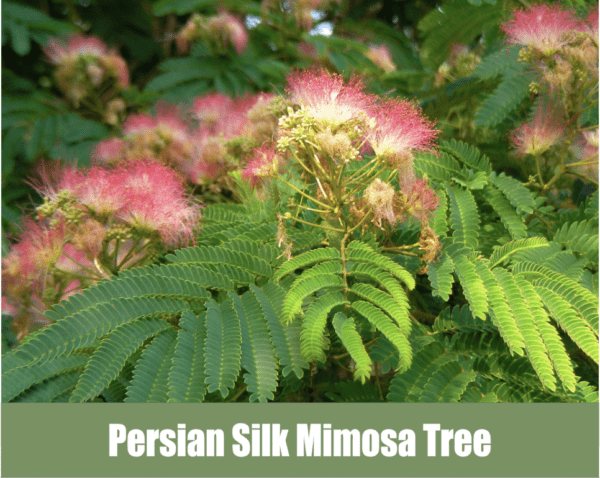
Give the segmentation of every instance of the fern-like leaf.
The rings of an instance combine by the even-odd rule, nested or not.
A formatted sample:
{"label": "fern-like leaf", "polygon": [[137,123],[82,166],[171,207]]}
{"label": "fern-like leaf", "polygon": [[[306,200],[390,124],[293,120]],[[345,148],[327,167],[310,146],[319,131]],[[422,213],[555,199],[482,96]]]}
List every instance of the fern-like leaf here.
{"label": "fern-like leaf", "polygon": [[449,141],[444,141],[439,149],[442,151],[452,155],[470,169],[483,172],[487,175],[493,171],[489,159],[476,148],[465,143],[452,139]]}
{"label": "fern-like leaf", "polygon": [[460,243],[471,248],[476,249],[478,244],[479,216],[476,203],[470,191],[462,188],[453,188],[446,184],[446,190],[450,203],[450,221],[453,231],[453,237],[454,243]]}
{"label": "fern-like leaf", "polygon": [[509,347],[510,353],[518,355],[524,355],[525,344],[523,336],[516,324],[514,316],[507,303],[507,299],[503,290],[490,270],[487,261],[481,261],[476,264],[476,271],[481,278],[485,286],[488,297],[490,311],[493,323],[497,326],[500,333],[506,343]]}
{"label": "fern-like leaf", "polygon": [[373,265],[390,273],[400,279],[411,291],[415,286],[415,280],[409,272],[391,259],[376,252],[368,245],[359,241],[353,241],[348,245],[347,252],[347,260],[361,263],[365,263]]}
{"label": "fern-like leaf", "polygon": [[515,208],[501,191],[492,185],[487,185],[484,189],[485,196],[488,202],[494,209],[499,216],[503,224],[510,234],[513,239],[524,239],[527,235],[527,229],[523,221],[523,218],[516,212]]}
{"label": "fern-like leaf", "polygon": [[479,276],[472,262],[465,255],[458,255],[454,257],[455,271],[463,288],[464,293],[469,303],[469,306],[474,316],[484,320],[488,309],[487,293],[482,280]]}
{"label": "fern-like leaf", "polygon": [[316,292],[325,289],[342,289],[344,286],[344,281],[340,276],[334,275],[314,275],[305,280],[301,275],[293,284],[285,298],[283,306],[281,320],[285,323],[289,323],[300,310],[304,299]]}
{"label": "fern-like leaf", "polygon": [[[189,308],[188,303],[181,300],[163,299],[158,299],[150,297],[136,297],[129,299],[125,298],[98,303],[95,307],[90,307],[87,301],[82,304],[80,312],[74,312],[72,316],[62,305],[72,307],[74,303],[82,302],[84,296],[88,298],[95,291],[93,287],[86,290],[83,295],[76,295],[71,297],[69,302],[64,302],[45,313],[49,318],[57,322],[44,329],[32,339],[25,343],[14,352],[20,358],[31,363],[36,362],[41,364],[60,355],[69,353],[78,348],[85,347],[93,344],[95,339],[103,336],[112,330],[119,326],[144,316],[164,314],[174,314],[179,313]],[[61,310],[63,315],[56,314],[56,310]]]}
{"label": "fern-like leaf", "polygon": [[211,247],[206,247],[196,246],[177,250],[172,254],[168,255],[167,259],[171,262],[201,263],[214,264],[223,264],[238,267],[247,270],[255,275],[270,277],[272,274],[272,270],[269,264],[261,258],[253,256],[247,253],[228,249],[219,246]]}
{"label": "fern-like leaf", "polygon": [[346,318],[343,313],[339,312],[334,315],[333,323],[334,329],[341,341],[355,363],[354,376],[355,380],[359,380],[364,384],[370,377],[372,366],[371,360],[362,342],[360,335],[356,330],[354,322],[351,318]]}
{"label": "fern-like leaf", "polygon": [[85,354],[74,354],[67,356],[63,356],[39,366],[24,367],[16,368],[6,371],[2,375],[2,402],[5,403],[12,399],[25,390],[36,384],[55,376],[72,371],[79,370],[83,370],[89,359],[89,355]]}
{"label": "fern-like leaf", "polygon": [[230,388],[233,388],[240,370],[241,358],[241,336],[240,321],[231,301],[225,301],[219,306],[215,301],[211,300],[206,303],[207,312],[206,317],[206,324],[207,334],[205,347],[206,365],[206,377],[205,382],[208,386],[206,390],[210,393],[218,390],[223,398],[227,396]]}
{"label": "fern-like leaf", "polygon": [[535,202],[531,193],[521,182],[513,178],[502,173],[499,175],[492,173],[490,177],[492,182],[509,200],[516,209],[519,214],[524,213],[531,214],[535,206]]}
{"label": "fern-like leaf", "polygon": [[308,369],[308,364],[302,356],[300,348],[301,325],[300,321],[296,320],[284,325],[280,319],[282,311],[285,294],[285,290],[274,282],[269,282],[261,289],[255,286],[250,286],[251,291],[255,294],[260,304],[269,329],[272,341],[275,347],[275,352],[282,370],[282,375],[285,377],[293,371],[300,380],[303,376],[303,369]]}
{"label": "fern-like leaf", "polygon": [[524,299],[531,312],[531,316],[538,330],[547,353],[557,374],[565,388],[574,393],[576,386],[576,379],[570,359],[560,338],[557,331],[550,323],[549,318],[543,308],[541,300],[534,290],[533,286],[523,278],[517,276],[516,284],[519,288]]}
{"label": "fern-like leaf", "polygon": [[475,114],[474,125],[481,126],[489,128],[500,124],[511,113],[516,109],[527,96],[532,77],[524,73],[520,73],[513,76],[508,76],[504,78],[494,92],[483,101],[480,107]]}
{"label": "fern-like leaf", "polygon": [[352,303],[352,308],[366,318],[369,322],[380,330],[385,337],[393,343],[400,353],[399,370],[403,372],[410,368],[412,361],[412,349],[410,343],[407,338],[388,316],[379,309],[370,303],[365,301],[357,301]]}
{"label": "fern-like leaf", "polygon": [[176,347],[177,333],[174,329],[168,329],[156,336],[151,343],[147,346],[135,368],[133,380],[127,391],[127,396],[124,402],[141,403],[163,403],[167,401],[168,397],[168,379],[171,369]]}
{"label": "fern-like leaf", "polygon": [[297,269],[301,269],[318,262],[330,260],[340,260],[340,255],[338,250],[333,248],[319,248],[301,254],[282,264],[274,275],[275,280],[279,280],[287,274]]}
{"label": "fern-like leaf", "polygon": [[490,262],[490,269],[504,262],[514,254],[526,250],[550,247],[545,237],[537,236],[533,237],[509,242],[495,249],[489,260]]}
{"label": "fern-like leaf", "polygon": [[177,333],[177,344],[171,370],[168,379],[169,388],[168,397],[171,402],[201,402],[205,396],[206,390],[205,382],[206,378],[206,360],[204,352],[204,347],[207,336],[206,325],[206,313],[197,316],[190,311],[184,311],[178,325],[180,329]]}
{"label": "fern-like leaf", "polygon": [[278,372],[273,347],[260,305],[255,295],[247,291],[241,298],[233,293],[229,293],[229,298],[233,301],[234,307],[240,320],[242,336],[242,354],[241,365],[248,373],[244,374],[244,379],[247,386],[247,390],[251,393],[250,402],[258,401],[263,403],[273,399],[277,386]]}
{"label": "fern-like leaf", "polygon": [[591,293],[586,289],[564,275],[551,270],[546,267],[526,261],[522,261],[513,266],[513,274],[518,275],[522,275],[531,280],[534,287],[542,287],[550,290],[554,292],[565,299],[584,319],[597,336],[598,334],[598,298]]}
{"label": "fern-like leaf", "polygon": [[425,385],[419,401],[428,403],[447,402],[458,402],[461,397],[470,383],[474,381],[476,377],[476,373],[472,371],[463,371],[458,362],[447,362],[435,370]]}
{"label": "fern-like leaf", "polygon": [[410,318],[408,314],[408,299],[401,302],[396,300],[390,295],[376,288],[369,284],[359,283],[352,286],[352,292],[362,298],[367,300],[384,311],[395,321],[403,335],[410,336],[411,326]]}
{"label": "fern-like leaf", "polygon": [[348,303],[339,291],[331,291],[317,298],[308,308],[302,325],[301,342],[301,352],[306,362],[311,363],[315,361],[324,362],[326,358],[325,351],[325,329],[329,312],[334,308]]}
{"label": "fern-like leaf", "polygon": [[53,377],[45,381],[34,386],[12,400],[19,403],[47,403],[58,399],[62,401],[68,397],[77,384],[83,372],[79,371],[73,371],[58,375]]}
{"label": "fern-like leaf", "polygon": [[148,339],[167,329],[171,328],[170,324],[161,319],[149,318],[127,323],[118,327],[104,338],[95,354],[91,357],[70,399],[71,402],[82,402],[95,397],[116,377],[125,364],[128,357]]}
{"label": "fern-like leaf", "polygon": [[[523,337],[528,356],[532,364],[544,386],[553,391],[556,390],[556,380],[553,371],[553,367],[548,355],[547,349],[540,334],[540,331],[533,316],[540,312],[535,308],[536,303],[534,297],[528,296],[524,298],[514,277],[509,273],[502,269],[496,269],[492,271],[498,283],[502,288],[507,299],[508,305],[512,312],[515,322]],[[526,299],[535,307],[533,309],[528,306]]]}
{"label": "fern-like leaf", "polygon": [[451,258],[448,254],[443,252],[438,262],[429,264],[427,272],[429,280],[433,289],[431,294],[441,298],[446,302],[452,292],[452,286],[454,282],[454,278],[452,274],[454,270],[454,264]]}
{"label": "fern-like leaf", "polygon": [[587,323],[581,319],[571,305],[562,297],[550,289],[547,289],[538,285],[535,289],[537,293],[552,316],[557,323],[584,352],[597,363],[599,363],[599,353],[597,337]]}

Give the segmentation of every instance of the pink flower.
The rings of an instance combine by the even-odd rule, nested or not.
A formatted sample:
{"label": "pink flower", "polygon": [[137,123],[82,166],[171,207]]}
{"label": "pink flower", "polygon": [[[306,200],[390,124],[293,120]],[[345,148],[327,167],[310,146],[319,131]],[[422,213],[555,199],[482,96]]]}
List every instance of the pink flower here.
{"label": "pink flower", "polygon": [[234,102],[232,98],[218,93],[213,93],[198,98],[194,101],[193,112],[200,122],[201,126],[212,134],[218,134],[222,130],[227,129],[228,118],[229,118],[234,109]]}
{"label": "pink flower", "polygon": [[26,219],[18,243],[14,245],[11,251],[2,261],[2,273],[3,283],[11,289],[22,287],[29,283],[43,279],[45,273],[60,257],[65,240],[65,231],[64,222],[60,222],[55,228],[47,228],[30,219]]}
{"label": "pink flower", "polygon": [[227,12],[223,12],[218,15],[211,18],[208,24],[208,28],[211,33],[220,37],[226,46],[230,41],[238,55],[244,51],[248,43],[248,35],[242,22],[234,16]]}
{"label": "pink flower", "polygon": [[111,163],[122,159],[127,143],[121,139],[117,138],[110,138],[101,141],[97,144],[92,154],[93,161],[104,163]]}
{"label": "pink flower", "polygon": [[264,144],[255,150],[253,157],[247,164],[242,173],[242,177],[250,182],[252,186],[256,186],[260,182],[261,178],[272,176],[278,169],[280,158],[275,150],[269,145]]}
{"label": "pink flower", "polygon": [[85,55],[98,56],[103,56],[109,52],[107,45],[100,39],[94,36],[86,36],[79,34],[75,34],[68,38],[66,45],[64,41],[53,39],[50,40],[44,49],[45,53],[51,62],[55,64],[61,64],[64,60],[74,58]]}
{"label": "pink flower", "polygon": [[393,226],[397,221],[393,208],[395,192],[393,187],[377,178],[365,189],[364,198],[366,204],[370,206],[373,212],[374,225],[381,228],[381,223],[382,219],[386,220]]}
{"label": "pink flower", "polygon": [[566,43],[566,33],[580,29],[580,25],[573,12],[563,9],[558,5],[532,5],[528,10],[516,10],[511,20],[503,24],[502,28],[507,35],[507,43],[528,46],[548,55],[554,53]]}
{"label": "pink flower", "polygon": [[381,45],[379,46],[371,46],[365,56],[371,60],[377,66],[387,72],[395,71],[396,67],[392,59],[389,51],[385,45]]}
{"label": "pink flower", "polygon": [[145,132],[153,129],[158,126],[158,121],[153,117],[148,115],[142,114],[137,115],[132,115],[127,118],[123,124],[123,132],[125,136],[131,136],[141,132]]}
{"label": "pink flower", "polygon": [[172,246],[192,241],[200,218],[200,208],[198,204],[190,204],[181,179],[174,171],[166,166],[156,162],[146,161],[133,161],[113,172],[115,177],[120,179],[120,188],[125,199],[125,203],[116,216],[141,231],[157,232],[165,244]]}
{"label": "pink flower", "polygon": [[417,106],[405,100],[390,99],[373,107],[370,116],[375,120],[375,126],[369,131],[368,138],[371,146],[377,156],[387,156],[391,163],[397,166],[407,162],[412,163],[412,154],[413,150],[422,151],[428,151],[432,149],[438,131],[433,129],[433,123],[424,117]]}
{"label": "pink flower", "polygon": [[515,147],[521,155],[530,154],[537,156],[541,154],[557,143],[562,139],[564,131],[564,118],[558,107],[549,99],[540,98],[537,105],[533,118],[530,122],[524,124],[515,130],[511,135],[511,139]]}
{"label": "pink flower", "polygon": [[411,184],[406,186],[403,191],[407,197],[407,203],[409,206],[409,211],[411,215],[422,222],[428,219],[435,211],[439,204],[437,196],[434,191],[430,189],[425,178],[423,179],[416,179]]}
{"label": "pink flower", "polygon": [[586,20],[587,25],[586,25],[588,33],[594,38],[596,42],[598,42],[599,26],[599,8],[597,5],[593,8],[592,8]]}
{"label": "pink flower", "polygon": [[330,73],[325,70],[312,69],[307,71],[298,71],[288,77],[288,92],[292,100],[304,107],[307,112],[316,119],[331,123],[340,124],[357,117],[366,111],[374,98],[364,93],[362,81],[356,77],[347,83],[340,75]]}

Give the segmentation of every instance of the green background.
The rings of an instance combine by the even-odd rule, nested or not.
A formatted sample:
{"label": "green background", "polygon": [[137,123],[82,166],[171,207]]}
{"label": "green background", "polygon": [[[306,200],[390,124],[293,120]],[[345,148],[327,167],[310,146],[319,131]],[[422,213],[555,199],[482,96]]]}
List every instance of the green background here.
{"label": "green background", "polygon": [[[2,476],[212,476],[363,476],[599,476],[599,404],[246,404],[2,404]],[[416,435],[416,457],[398,457],[296,457],[296,423],[331,423],[333,428],[393,430],[412,429]],[[108,457],[108,432],[110,423],[122,423],[129,429],[177,429],[178,423],[185,423],[188,430],[221,428],[225,435],[225,457],[129,457],[124,445],[119,445],[119,457]],[[440,423],[442,428],[457,430],[463,428],[473,432],[482,428],[491,432],[492,448],[488,457],[427,457],[426,434],[423,430],[423,423]],[[290,430],[287,441],[290,457],[236,457],[232,452],[231,427],[238,423],[277,423]]]}

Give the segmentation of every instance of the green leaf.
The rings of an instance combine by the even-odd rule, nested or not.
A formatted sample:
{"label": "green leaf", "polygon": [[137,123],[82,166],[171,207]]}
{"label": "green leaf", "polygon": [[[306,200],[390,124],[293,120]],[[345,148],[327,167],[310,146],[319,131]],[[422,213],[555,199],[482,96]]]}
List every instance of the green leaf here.
{"label": "green leaf", "polygon": [[223,398],[227,397],[229,389],[233,388],[240,370],[241,358],[241,338],[240,320],[231,301],[225,301],[219,306],[214,300],[210,300],[206,302],[207,311],[206,320],[207,337],[205,346],[206,366],[206,377],[205,382],[208,386],[207,391],[211,393],[218,390]]}
{"label": "green leaf", "polygon": [[[506,297],[508,305],[512,312],[515,323],[522,335],[527,354],[538,376],[546,388],[553,391],[556,390],[556,380],[553,371],[553,367],[548,356],[547,350],[540,334],[539,328],[537,324],[538,320],[539,308],[534,295],[529,295],[523,296],[519,288],[519,283],[513,276],[503,269],[495,269],[492,271],[498,283],[502,288]],[[532,303],[532,308],[527,305]]]}
{"label": "green leaf", "polygon": [[261,289],[253,285],[250,286],[251,291],[255,294],[260,304],[269,329],[272,341],[275,347],[275,352],[282,370],[282,375],[285,377],[293,371],[300,380],[304,373],[303,369],[308,369],[308,364],[302,356],[300,347],[301,325],[300,321],[295,320],[290,323],[283,325],[280,319],[282,312],[285,290],[276,283],[271,281]]}
{"label": "green leaf", "polygon": [[168,378],[172,368],[172,362],[175,355],[175,351],[177,338],[177,332],[171,328],[159,334],[153,340],[146,348],[136,366],[134,372],[134,377],[127,391],[127,396],[124,401],[134,403],[163,403],[167,401],[169,389],[168,384]]}
{"label": "green leaf", "polygon": [[177,343],[172,367],[168,377],[169,393],[168,391],[169,402],[202,402],[206,393],[206,388],[205,384],[206,376],[205,370],[206,366],[206,360],[204,352],[204,346],[207,338],[206,313],[197,316],[188,310],[184,311],[178,324],[180,328],[177,332]]}
{"label": "green leaf", "polygon": [[478,245],[479,216],[476,203],[470,191],[462,188],[453,188],[446,184],[446,190],[450,203],[450,221],[453,231],[453,242],[463,244],[467,247],[476,249]]}
{"label": "green leaf", "polygon": [[484,186],[484,194],[488,202],[494,209],[499,216],[503,224],[510,234],[513,239],[524,239],[527,235],[527,229],[521,216],[516,212],[515,208],[504,194],[495,187],[491,185]]}
{"label": "green leaf", "polygon": [[445,252],[443,252],[439,260],[436,262],[428,264],[428,268],[427,272],[432,288],[432,295],[443,299],[444,301],[448,301],[449,297],[452,292],[452,286],[454,282],[454,278],[453,274],[454,268],[454,264],[450,256]]}
{"label": "green leaf", "polygon": [[477,272],[473,263],[464,255],[456,255],[453,260],[454,264],[454,268],[463,289],[463,291],[469,303],[469,307],[474,317],[484,320],[488,311],[488,303],[486,290],[483,282]]}
{"label": "green leaf", "polygon": [[411,274],[408,271],[388,257],[376,252],[367,244],[357,241],[353,241],[348,245],[347,252],[347,260],[362,263],[370,264],[378,267],[390,273],[400,279],[411,291],[415,286],[415,281]]}
{"label": "green leaf", "polygon": [[342,312],[335,313],[332,324],[337,335],[355,363],[354,376],[355,380],[360,380],[363,384],[370,379],[372,364],[371,360],[364,346],[360,335],[356,330],[354,322],[351,318],[346,318]]}
{"label": "green leaf", "polygon": [[385,337],[393,343],[400,353],[400,357],[399,370],[403,372],[410,368],[412,361],[412,348],[407,338],[393,321],[385,314],[381,310],[370,303],[365,301],[357,301],[352,303],[352,308],[362,315],[372,324],[380,330]]}
{"label": "green leaf", "polygon": [[148,339],[167,329],[171,328],[170,324],[160,319],[149,318],[127,323],[118,327],[104,338],[97,350],[89,361],[71,397],[69,402],[82,402],[95,397],[116,377],[130,355]]}
{"label": "green leaf", "polygon": [[319,297],[310,305],[307,311],[302,325],[301,342],[301,348],[302,354],[307,363],[311,363],[316,361],[323,362],[327,359],[324,351],[326,343],[324,334],[327,321],[328,314],[334,307],[348,303],[339,291],[332,291]]}
{"label": "green leaf", "polygon": [[521,182],[513,178],[502,173],[499,176],[492,172],[490,179],[495,186],[502,191],[516,209],[518,214],[526,213],[530,215],[535,207],[535,202],[531,193]]}
{"label": "green leaf", "polygon": [[333,248],[319,248],[301,254],[282,264],[274,275],[274,279],[279,280],[287,274],[297,269],[301,269],[318,262],[329,260],[340,260],[340,255],[338,250]]}
{"label": "green leaf", "polygon": [[2,402],[5,403],[12,399],[25,390],[38,383],[64,373],[83,369],[90,358],[88,354],[75,354],[68,356],[63,356],[40,366],[36,366],[16,368],[4,372],[2,376]]}
{"label": "green leaf", "polygon": [[510,241],[499,247],[495,248],[493,253],[490,258],[490,268],[493,268],[503,263],[507,260],[514,254],[526,250],[550,247],[547,241],[544,237],[538,236],[525,239],[522,239],[514,241]]}
{"label": "green leaf", "polygon": [[529,85],[533,78],[528,74],[521,72],[519,74],[506,76],[492,94],[485,99],[475,114],[474,125],[489,128],[496,126],[506,119],[521,103],[526,97],[529,91]]}
{"label": "green leaf", "polygon": [[269,332],[259,303],[255,295],[247,291],[241,298],[232,292],[228,294],[233,303],[241,323],[242,341],[242,354],[241,365],[248,373],[244,374],[244,380],[247,385],[247,390],[250,394],[249,402],[259,401],[263,403],[274,399],[274,393],[277,389],[278,372],[272,343],[269,336]]}

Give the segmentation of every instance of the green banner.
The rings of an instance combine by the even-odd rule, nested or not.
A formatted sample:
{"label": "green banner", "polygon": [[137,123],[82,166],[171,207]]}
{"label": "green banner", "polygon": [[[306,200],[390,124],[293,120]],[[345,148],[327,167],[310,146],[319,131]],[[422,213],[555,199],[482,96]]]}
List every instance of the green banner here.
{"label": "green banner", "polygon": [[599,476],[599,404],[274,404],[2,404],[2,476],[105,476],[187,477],[192,476],[343,476],[347,477],[412,476],[562,476]]}

